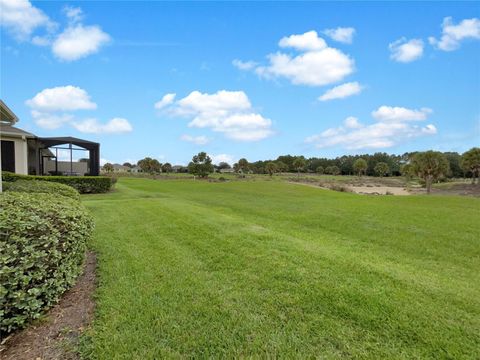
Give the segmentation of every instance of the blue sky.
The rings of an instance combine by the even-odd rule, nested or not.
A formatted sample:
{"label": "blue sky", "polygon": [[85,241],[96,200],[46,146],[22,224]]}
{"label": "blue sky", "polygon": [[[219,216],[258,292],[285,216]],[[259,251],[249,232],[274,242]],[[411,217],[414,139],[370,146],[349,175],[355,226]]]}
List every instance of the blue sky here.
{"label": "blue sky", "polygon": [[462,152],[480,143],[480,7],[474,2],[381,3],[239,2],[79,2],[29,2],[25,0],[1,0],[1,97],[20,118],[18,126],[41,136],[68,135],[101,142],[101,158],[113,162],[136,161],[146,156],[184,165],[199,151],[207,151],[216,160],[234,161],[244,156],[250,161],[272,158],[285,154],[325,157],[381,151],[392,153],[430,149]]}

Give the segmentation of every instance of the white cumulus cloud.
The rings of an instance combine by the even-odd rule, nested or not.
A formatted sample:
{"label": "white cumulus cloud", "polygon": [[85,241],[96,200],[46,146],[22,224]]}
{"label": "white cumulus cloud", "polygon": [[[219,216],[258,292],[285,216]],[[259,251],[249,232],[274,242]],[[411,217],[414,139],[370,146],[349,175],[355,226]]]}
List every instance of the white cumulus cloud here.
{"label": "white cumulus cloud", "polygon": [[44,89],[38,93],[31,99],[27,100],[26,104],[33,109],[40,111],[70,111],[79,110],[96,109],[97,105],[91,101],[89,94],[84,89],[70,85]]}
{"label": "white cumulus cloud", "polygon": [[76,121],[72,122],[72,126],[79,131],[84,133],[105,134],[116,134],[132,132],[133,128],[127,119],[121,118],[114,118],[103,124],[94,118],[91,118],[80,121]]}
{"label": "white cumulus cloud", "polygon": [[355,29],[352,27],[337,27],[339,28],[328,29],[324,30],[323,33],[332,39],[336,41],[348,44],[351,44],[353,40],[353,37],[355,33]]}
{"label": "white cumulus cloud", "polygon": [[52,45],[52,50],[55,56],[60,59],[66,61],[74,61],[94,53],[98,52],[100,48],[111,40],[110,36],[106,33],[97,25],[91,26],[85,26],[81,24],[77,24],[66,28],[54,41]]}
{"label": "white cumulus cloud", "polygon": [[354,95],[358,94],[362,91],[363,87],[357,82],[350,82],[335,87],[326,91],[324,94],[319,97],[319,101],[326,101],[336,99],[340,99],[348,97]]}
{"label": "white cumulus cloud", "polygon": [[389,113],[391,114],[383,117],[383,111],[379,112],[375,111],[371,113],[377,121],[370,124],[361,124],[356,117],[347,117],[341,126],[327,129],[319,134],[307,137],[304,142],[314,144],[317,148],[336,147],[341,147],[351,150],[387,148],[412,139],[417,137],[424,136],[433,135],[437,133],[437,129],[433,124],[429,124],[423,127],[412,123],[411,120],[425,120],[427,115],[431,113],[431,111],[423,113],[425,117],[419,115],[417,110],[411,110],[404,108],[386,106],[378,108],[399,109],[410,110],[409,115],[405,111]]}
{"label": "white cumulus cloud", "polygon": [[210,158],[212,159],[212,163],[214,164],[218,164],[222,162],[225,162],[231,165],[234,163],[234,157],[231,155],[227,154],[223,154],[211,155],[209,153]]}
{"label": "white cumulus cloud", "polygon": [[279,42],[279,47],[283,49],[292,49],[298,53],[289,53],[281,51],[268,55],[269,65],[258,65],[252,62],[241,62],[238,60],[233,64],[242,69],[240,65],[244,65],[242,70],[251,70],[261,77],[269,79],[276,78],[285,78],[297,85],[320,86],[326,85],[340,81],[353,72],[355,68],[353,59],[339,50],[328,46],[324,39],[320,38],[316,31],[310,31],[303,34],[298,34],[292,35],[282,38]]}
{"label": "white cumulus cloud", "polygon": [[410,109],[403,107],[399,107],[385,106],[380,106],[380,107],[372,112],[372,116],[376,119],[383,122],[409,121],[420,121],[425,120],[433,111],[429,108],[414,109]]}
{"label": "white cumulus cloud", "polygon": [[390,58],[395,61],[400,62],[406,63],[411,62],[418,59],[423,56],[424,44],[421,39],[414,39],[408,40],[404,37],[394,42],[389,44],[389,48],[391,53]]}
{"label": "white cumulus cloud", "polygon": [[205,145],[209,143],[210,141],[211,140],[207,137],[202,135],[203,136],[192,136],[187,134],[183,134],[180,139],[187,142],[190,142],[197,145]]}
{"label": "white cumulus cloud", "polygon": [[74,119],[73,115],[69,114],[60,114],[47,112],[43,112],[35,110],[31,110],[31,114],[34,121],[39,127],[49,130],[51,130],[59,128],[66,124],[70,123]]}
{"label": "white cumulus cloud", "polygon": [[279,42],[279,46],[283,48],[290,47],[294,48],[298,50],[307,51],[312,51],[325,49],[327,46],[326,42],[321,38],[318,35],[316,31],[309,31],[303,34],[293,35],[282,38]]}
{"label": "white cumulus cloud", "polygon": [[476,40],[480,39],[480,19],[476,18],[467,19],[461,20],[458,24],[454,24],[451,17],[447,17],[443,19],[442,28],[442,35],[439,41],[434,37],[430,37],[429,40],[430,44],[443,51],[452,51],[458,49],[462,41],[468,39],[472,39]]}
{"label": "white cumulus cloud", "polygon": [[198,128],[207,128],[213,131],[222,133],[228,138],[241,141],[257,141],[273,135],[272,127],[272,120],[265,118],[254,110],[247,95],[242,91],[233,91],[221,90],[212,94],[194,91],[185,97],[176,101],[165,107],[165,111],[174,116],[186,117],[190,119],[188,126]]}
{"label": "white cumulus cloud", "polygon": [[48,130],[56,129],[68,124],[81,132],[101,134],[101,133],[114,134],[129,132],[133,130],[132,126],[126,119],[118,117],[112,119],[106,123],[102,124],[96,118],[90,118],[82,120],[77,120],[74,112],[84,110],[96,110],[97,104],[92,101],[87,91],[79,87],[68,85],[44,89],[25,102],[31,109],[31,114],[34,121],[38,126]]}
{"label": "white cumulus cloud", "polygon": [[360,122],[359,124],[358,118],[352,116],[345,118],[344,123],[345,127],[351,129],[357,129],[363,127],[363,126]]}
{"label": "white cumulus cloud", "polygon": [[[57,59],[64,61],[74,61],[95,53],[99,51],[101,47],[108,43],[111,39],[110,35],[103,31],[99,25],[92,25],[88,26],[81,24],[84,17],[82,9],[78,7],[66,6],[62,9],[69,23],[62,31],[58,31],[59,25],[51,20],[43,11],[35,7],[27,0],[0,0],[0,25],[5,28],[19,41],[31,40],[31,43],[38,46],[50,46],[52,52]],[[31,36],[38,29],[43,29],[47,32],[40,35]]]}
{"label": "white cumulus cloud", "polygon": [[161,109],[173,103],[174,99],[175,99],[176,95],[175,93],[170,93],[165,95],[164,95],[161,100],[160,100],[154,104],[154,108],[157,109]]}
{"label": "white cumulus cloud", "polygon": [[0,25],[5,28],[18,40],[23,41],[28,40],[33,32],[38,28],[44,27],[48,30],[52,30],[55,26],[55,25],[44,12],[34,6],[27,0],[0,0]]}

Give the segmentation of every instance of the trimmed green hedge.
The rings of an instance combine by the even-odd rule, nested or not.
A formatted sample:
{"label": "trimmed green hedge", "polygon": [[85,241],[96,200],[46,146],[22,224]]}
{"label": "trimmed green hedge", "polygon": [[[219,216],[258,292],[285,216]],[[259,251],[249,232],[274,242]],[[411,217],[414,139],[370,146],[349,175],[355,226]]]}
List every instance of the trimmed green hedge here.
{"label": "trimmed green hedge", "polygon": [[31,320],[39,317],[42,312],[53,305],[64,291],[73,285],[80,272],[86,248],[86,243],[92,233],[94,225],[92,218],[79,201],[63,196],[54,197],[50,194],[36,193],[7,192],[0,195],[0,335],[21,327]]}
{"label": "trimmed green hedge", "polygon": [[3,171],[2,174],[3,181],[8,182],[14,182],[18,180],[38,180],[61,183],[62,184],[68,185],[76,189],[80,194],[89,193],[103,193],[108,192],[116,181],[116,178],[105,176],[44,176],[22,175],[12,173]]}
{"label": "trimmed green hedge", "polygon": [[5,182],[3,185],[5,191],[17,192],[36,193],[45,193],[55,195],[60,195],[72,198],[76,200],[80,200],[80,195],[78,191],[72,187],[64,184],[44,181],[39,180],[35,181],[22,180],[18,180],[13,182]]}

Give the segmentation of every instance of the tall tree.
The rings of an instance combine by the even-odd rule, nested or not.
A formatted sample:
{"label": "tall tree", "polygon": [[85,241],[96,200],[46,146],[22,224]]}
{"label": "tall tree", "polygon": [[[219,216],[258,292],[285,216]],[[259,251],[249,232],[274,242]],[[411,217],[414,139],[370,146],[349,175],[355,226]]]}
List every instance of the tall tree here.
{"label": "tall tree", "polygon": [[113,164],[109,163],[105,163],[103,166],[103,170],[106,172],[113,172],[114,169]]}
{"label": "tall tree", "polygon": [[368,166],[366,159],[360,158],[356,160],[353,165],[354,172],[359,176],[361,176],[366,173]]}
{"label": "tall tree", "polygon": [[297,170],[297,175],[299,178],[300,174],[300,171],[304,170],[304,169],[306,165],[306,161],[304,157],[302,156],[298,156],[300,157],[296,157],[292,164],[295,170]]}
{"label": "tall tree", "polygon": [[339,175],[340,173],[341,172],[339,167],[334,165],[330,166],[327,166],[325,169],[325,174],[335,175]]}
{"label": "tall tree", "polygon": [[447,159],[449,163],[450,168],[450,172],[449,177],[458,178],[460,178],[464,176],[464,170],[461,163],[462,161],[462,156],[456,152],[445,152],[444,154]]}
{"label": "tall tree", "polygon": [[168,173],[172,172],[173,168],[171,164],[167,162],[168,163],[163,164],[161,168],[162,170],[162,172]]}
{"label": "tall tree", "polygon": [[273,162],[268,162],[265,166],[266,171],[268,172],[270,176],[273,176],[274,173],[277,172],[278,169],[276,164]]}
{"label": "tall tree", "polygon": [[461,162],[463,169],[468,172],[471,172],[472,176],[472,184],[475,184],[475,178],[478,178],[477,183],[480,184],[480,148],[474,147],[463,154]]}
{"label": "tall tree", "polygon": [[403,176],[405,176],[406,180],[409,181],[414,174],[412,165],[409,163],[405,164],[404,164],[400,167],[400,171]]}
{"label": "tall tree", "polygon": [[140,167],[143,172],[148,173],[152,175],[160,172],[161,170],[161,164],[158,160],[150,158],[151,157],[147,157],[143,159],[138,161],[137,166]]}
{"label": "tall tree", "polygon": [[390,169],[387,163],[383,162],[379,162],[375,165],[374,169],[375,173],[379,176],[382,177],[387,175],[390,171]]}
{"label": "tall tree", "polygon": [[290,169],[288,169],[288,165],[281,161],[278,160],[275,162],[279,172],[286,172]]}
{"label": "tall tree", "polygon": [[214,171],[211,158],[204,152],[201,152],[194,156],[193,155],[192,161],[189,163],[188,168],[189,173],[202,178],[208,177],[208,175]]}
{"label": "tall tree", "polygon": [[226,162],[220,162],[217,167],[218,170],[229,169],[231,169],[231,166]]}
{"label": "tall tree", "polygon": [[241,158],[238,162],[237,164],[236,171],[242,174],[244,174],[248,172],[249,168],[249,163],[246,158]]}
{"label": "tall tree", "polygon": [[412,169],[415,174],[424,180],[426,185],[427,193],[430,194],[433,181],[435,181],[449,173],[449,165],[448,161],[444,155],[440,152],[434,151],[427,151],[425,152],[419,152],[415,154],[412,160]]}

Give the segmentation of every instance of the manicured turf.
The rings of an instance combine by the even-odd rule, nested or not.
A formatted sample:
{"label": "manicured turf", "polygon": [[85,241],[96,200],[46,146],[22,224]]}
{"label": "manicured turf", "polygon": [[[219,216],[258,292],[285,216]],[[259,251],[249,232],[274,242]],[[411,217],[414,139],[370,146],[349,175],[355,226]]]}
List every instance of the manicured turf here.
{"label": "manicured turf", "polygon": [[249,357],[314,358],[480,358],[480,200],[463,197],[392,196],[372,197],[336,192],[274,181],[212,183],[188,180],[160,181],[122,178],[116,186],[116,192],[103,195],[84,196],[83,200],[96,218],[96,236],[92,246],[97,252],[99,261],[96,319],[83,348],[85,355],[100,359],[219,358]]}

